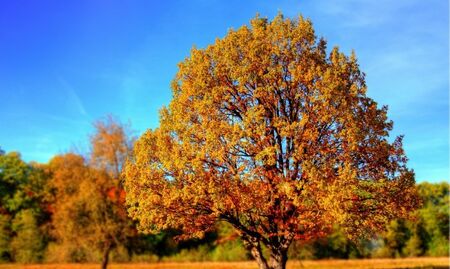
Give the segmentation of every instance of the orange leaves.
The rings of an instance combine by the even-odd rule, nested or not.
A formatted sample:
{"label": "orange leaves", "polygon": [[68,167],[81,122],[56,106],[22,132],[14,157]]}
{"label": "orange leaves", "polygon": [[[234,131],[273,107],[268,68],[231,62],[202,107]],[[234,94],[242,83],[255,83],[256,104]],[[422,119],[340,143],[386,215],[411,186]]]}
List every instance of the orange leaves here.
{"label": "orange leaves", "polygon": [[125,131],[125,127],[111,117],[103,121],[99,121],[95,124],[96,132],[91,138],[92,150],[89,162],[81,156],[71,153],[54,157],[49,163],[48,168],[52,197],[49,209],[53,212],[52,221],[53,231],[58,241],[69,243],[75,246],[88,245],[93,248],[108,245],[114,247],[117,242],[124,242],[134,229],[126,211],[125,204],[126,195],[121,183],[120,177],[121,171],[130,149],[132,141]]}
{"label": "orange leaves", "polygon": [[119,204],[124,204],[125,200],[126,193],[125,192],[123,189],[119,189],[116,187],[111,187],[107,192],[107,197],[113,202]]}
{"label": "orange leaves", "polygon": [[103,120],[96,121],[94,124],[96,130],[95,134],[91,136],[91,160],[96,167],[106,170],[114,179],[119,177],[123,166],[131,150],[132,144],[132,140],[128,133],[128,126],[123,125],[120,123],[110,115]]}

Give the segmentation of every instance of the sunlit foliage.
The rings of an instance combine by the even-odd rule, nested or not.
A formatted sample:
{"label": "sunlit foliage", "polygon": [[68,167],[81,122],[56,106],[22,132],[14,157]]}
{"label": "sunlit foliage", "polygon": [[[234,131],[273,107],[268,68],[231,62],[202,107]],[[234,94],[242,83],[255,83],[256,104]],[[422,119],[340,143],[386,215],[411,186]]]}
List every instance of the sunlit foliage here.
{"label": "sunlit foliage", "polygon": [[[417,205],[414,187],[414,175],[406,166],[407,159],[402,148],[402,138],[398,137],[391,142],[387,139],[393,124],[387,117],[387,107],[378,107],[376,102],[367,96],[364,75],[360,70],[355,55],[346,56],[335,47],[328,54],[325,40],[317,38],[310,21],[301,17],[291,20],[279,15],[272,22],[258,16],[247,26],[234,30],[204,49],[192,49],[191,54],[181,63],[172,85],[173,99],[169,105],[161,110],[160,126],[143,134],[137,142],[134,151],[135,159],[126,166],[126,189],[130,215],[139,222],[141,231],[153,233],[169,228],[180,229],[183,233],[180,238],[201,237],[219,221],[228,222],[238,231],[244,243],[261,268],[284,268],[287,258],[287,250],[293,240],[307,240],[328,234],[333,224],[339,224],[347,237],[354,238],[370,234],[383,228],[389,220],[405,215]],[[262,244],[268,248],[271,256],[263,257]]]}

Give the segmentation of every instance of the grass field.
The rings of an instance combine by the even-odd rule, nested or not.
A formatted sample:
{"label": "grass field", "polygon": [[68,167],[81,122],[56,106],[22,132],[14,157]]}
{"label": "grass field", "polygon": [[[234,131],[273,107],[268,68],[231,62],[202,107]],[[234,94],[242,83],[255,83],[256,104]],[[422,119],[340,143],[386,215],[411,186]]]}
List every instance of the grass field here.
{"label": "grass field", "polygon": [[[288,261],[288,269],[350,269],[375,268],[379,269],[384,268],[432,268],[439,269],[450,268],[450,262],[448,257],[443,257],[439,258],[416,258],[394,259],[378,259],[356,260],[331,260],[309,261]],[[200,263],[155,263],[147,264],[143,263],[131,264],[112,264],[108,267],[111,269],[198,269],[257,269],[256,263],[252,262],[204,262]],[[0,269],[89,269],[97,269],[101,266],[97,264],[54,264],[34,265],[2,264]]]}

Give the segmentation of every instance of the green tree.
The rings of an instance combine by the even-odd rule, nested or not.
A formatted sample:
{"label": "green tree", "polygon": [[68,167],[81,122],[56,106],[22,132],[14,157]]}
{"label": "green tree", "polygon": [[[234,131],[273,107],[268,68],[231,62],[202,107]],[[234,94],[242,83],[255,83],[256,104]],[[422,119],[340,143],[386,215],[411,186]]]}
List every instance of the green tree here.
{"label": "green tree", "polygon": [[26,209],[21,211],[17,214],[12,222],[12,229],[16,235],[11,242],[11,250],[15,261],[22,263],[35,263],[41,261],[44,253],[45,244],[44,243],[43,236],[39,228],[35,215],[31,209]]}
{"label": "green tree", "polygon": [[5,214],[0,214],[0,262],[6,262],[11,260],[10,251],[10,242],[12,237],[11,224],[10,216]]}
{"label": "green tree", "polygon": [[424,255],[435,256],[444,256],[448,255],[449,249],[449,235],[448,237],[450,212],[449,201],[449,186],[447,182],[437,183],[432,184],[425,182],[417,185],[418,192],[423,203],[422,207],[415,211],[411,220],[398,219],[390,223],[387,227],[387,232],[381,235],[382,240],[384,243],[382,247],[377,250],[377,255],[386,257],[409,256],[420,256]]}
{"label": "green tree", "polygon": [[[42,256],[40,252],[46,243],[46,234],[39,228],[49,222],[49,212],[46,212],[44,198],[46,194],[46,178],[41,166],[34,163],[28,164],[22,160],[20,154],[16,152],[11,152],[6,154],[0,154],[0,242],[0,259],[13,259],[25,262],[31,262],[40,260]],[[30,250],[21,246],[21,242],[31,235],[36,236],[32,239],[37,247]],[[34,257],[23,253],[36,251]]]}
{"label": "green tree", "polygon": [[419,193],[423,200],[424,206],[418,211],[420,219],[419,219],[427,233],[428,241],[426,242],[427,248],[427,254],[433,256],[446,256],[449,252],[449,232],[450,204],[449,185],[446,181],[438,184],[422,183],[418,185]]}
{"label": "green tree", "polygon": [[[172,85],[173,99],[167,108],[162,108],[159,127],[142,135],[134,148],[135,159],[126,166],[126,185],[129,214],[139,222],[141,231],[155,233],[170,227],[182,230],[180,238],[201,237],[213,229],[217,221],[226,221],[236,229],[246,247],[261,268],[285,268],[288,248],[294,240],[304,240],[323,236],[330,232],[333,224],[340,224],[346,236],[355,238],[370,234],[383,228],[387,221],[406,214],[417,205],[413,172],[407,168],[401,137],[389,143],[388,136],[393,124],[387,117],[387,107],[379,108],[376,102],[367,97],[364,75],[360,70],[355,55],[347,56],[334,47],[328,55],[324,39],[317,39],[310,21],[302,18],[291,20],[279,15],[272,21],[257,17],[247,26],[234,30],[204,49],[193,49],[189,57],[182,62]],[[262,244],[268,249],[269,255],[264,255]]]}
{"label": "green tree", "polygon": [[399,219],[397,220],[392,220],[387,227],[387,231],[385,233],[383,238],[384,244],[383,248],[379,251],[379,255],[387,257],[396,258],[403,256],[403,249],[405,246],[407,241],[410,236],[409,231],[404,220]]}
{"label": "green tree", "polygon": [[6,154],[0,155],[0,205],[1,211],[11,213],[9,214],[14,214],[24,208],[28,207],[31,200],[25,189],[31,170],[30,166],[23,161],[19,153],[15,152],[11,152]]}
{"label": "green tree", "polygon": [[416,223],[414,223],[414,222],[410,224],[410,231],[411,235],[409,239],[407,241],[402,252],[403,252],[404,255],[413,257],[422,256],[425,252],[427,247],[426,245],[427,239],[427,235],[421,221],[420,221]]}

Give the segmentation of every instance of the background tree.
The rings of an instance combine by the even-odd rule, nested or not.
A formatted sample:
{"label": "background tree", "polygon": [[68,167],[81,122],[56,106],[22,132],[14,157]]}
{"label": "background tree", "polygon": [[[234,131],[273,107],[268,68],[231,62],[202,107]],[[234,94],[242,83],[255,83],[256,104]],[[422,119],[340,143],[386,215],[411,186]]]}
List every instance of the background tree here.
{"label": "background tree", "polygon": [[100,182],[96,185],[101,186],[103,194],[107,196],[102,201],[108,202],[98,206],[102,207],[96,219],[98,225],[103,228],[100,233],[104,234],[103,245],[103,249],[102,268],[106,268],[109,260],[109,254],[112,248],[117,247],[124,244],[128,236],[132,234],[134,230],[130,219],[128,218],[125,206],[125,193],[123,187],[121,175],[125,162],[131,154],[133,143],[130,127],[121,123],[109,114],[105,119],[94,122],[95,132],[91,137],[91,165],[107,173],[109,177],[106,181]]}
{"label": "background tree", "polygon": [[[280,14],[272,21],[257,17],[251,21],[251,27],[244,26],[235,31],[231,30],[225,37],[204,49],[193,49],[189,57],[179,64],[179,70],[172,85],[173,99],[167,108],[162,108],[159,128],[147,131],[137,142],[134,150],[135,160],[126,166],[126,185],[129,214],[139,222],[141,231],[153,233],[170,227],[180,229],[183,233],[179,238],[200,237],[213,228],[216,221],[227,221],[238,231],[245,245],[261,268],[285,268],[288,248],[293,240],[303,240],[322,236],[331,231],[332,224],[339,224],[347,236],[352,237],[369,234],[382,228],[387,221],[399,216],[405,216],[416,204],[413,172],[407,169],[401,136],[389,143],[388,136],[393,124],[387,118],[387,107],[378,108],[376,102],[366,96],[364,74],[360,71],[354,53],[349,58],[334,47],[327,56],[325,40],[316,38],[311,22],[300,17],[296,20],[285,19]],[[263,255],[262,244],[270,251],[269,258]]]}
{"label": "background tree", "polygon": [[83,157],[75,154],[68,154],[54,158],[50,163],[50,169],[55,196],[54,199],[55,203],[54,224],[56,236],[64,243],[68,242],[72,246],[67,248],[68,253],[62,257],[72,256],[74,261],[80,261],[93,259],[85,256],[93,253],[92,247],[101,256],[102,268],[107,267],[111,250],[118,247],[122,247],[133,231],[131,220],[127,216],[124,205],[125,197],[120,178],[121,170],[131,147],[131,141],[126,131],[125,127],[111,117],[103,121],[99,121],[94,124],[96,130],[91,139],[91,150],[90,160],[86,161]]}
{"label": "background tree", "polygon": [[116,181],[116,186],[120,187],[122,184],[120,178],[123,167],[127,159],[131,155],[134,140],[131,134],[130,126],[122,123],[111,115],[107,115],[104,119],[99,120],[94,123],[95,133],[90,137],[91,147],[91,164],[94,166],[104,170]]}
{"label": "background tree", "polygon": [[44,206],[46,179],[40,166],[34,163],[28,164],[22,160],[20,154],[16,152],[0,153],[0,260],[21,262],[22,263],[37,262],[42,260],[47,237],[46,229],[42,229],[49,220],[46,212]]}
{"label": "background tree", "polygon": [[12,260],[11,259],[10,243],[12,236],[10,221],[11,223],[10,216],[9,216],[5,214],[0,214],[0,262],[4,262]]}
{"label": "background tree", "polygon": [[14,258],[16,262],[23,263],[36,263],[42,261],[44,253],[45,243],[43,236],[45,235],[40,231],[37,219],[36,213],[31,209],[27,209],[19,212],[15,217],[12,223],[12,230],[16,234],[13,238],[11,242],[11,251]]}
{"label": "background tree", "polygon": [[31,172],[30,166],[22,160],[20,154],[16,152],[10,152],[6,154],[0,155],[0,178],[1,182],[0,187],[0,210],[4,213],[14,215],[22,209],[27,207],[32,201],[31,197],[27,193],[25,186],[27,185],[28,179]]}
{"label": "background tree", "polygon": [[450,213],[449,184],[446,182],[432,184],[427,182],[424,182],[417,185],[418,192],[423,203],[423,206],[414,212],[414,219],[409,221],[402,219],[398,219],[393,221],[388,225],[385,233],[379,234],[383,242],[381,247],[374,252],[375,256],[388,257],[413,256],[420,256],[424,255],[431,256],[447,256],[449,253],[449,225]]}
{"label": "background tree", "polygon": [[64,155],[56,156],[49,162],[48,171],[50,178],[51,191],[53,195],[51,201],[51,207],[53,212],[52,219],[52,233],[56,242],[56,246],[50,246],[48,256],[53,256],[55,261],[83,262],[90,260],[89,254],[91,255],[95,254],[97,242],[93,242],[88,239],[92,234],[91,222],[87,208],[90,201],[88,196],[91,192],[92,172],[86,164],[83,157],[72,153],[69,153]]}
{"label": "background tree", "polygon": [[425,242],[427,250],[427,254],[431,256],[445,256],[449,255],[449,240],[450,218],[450,198],[449,191],[450,191],[448,182],[444,182],[437,184],[431,184],[426,182],[418,185],[419,193],[423,200],[424,206],[418,211],[419,217],[418,221],[423,227],[426,232],[426,235],[419,233],[420,238],[425,238]]}
{"label": "background tree", "polygon": [[384,247],[381,251],[386,251],[381,255],[384,256],[394,258],[403,256],[403,250],[409,237],[410,237],[409,231],[404,220],[402,219],[396,220],[391,221],[387,226],[387,230],[383,237]]}

